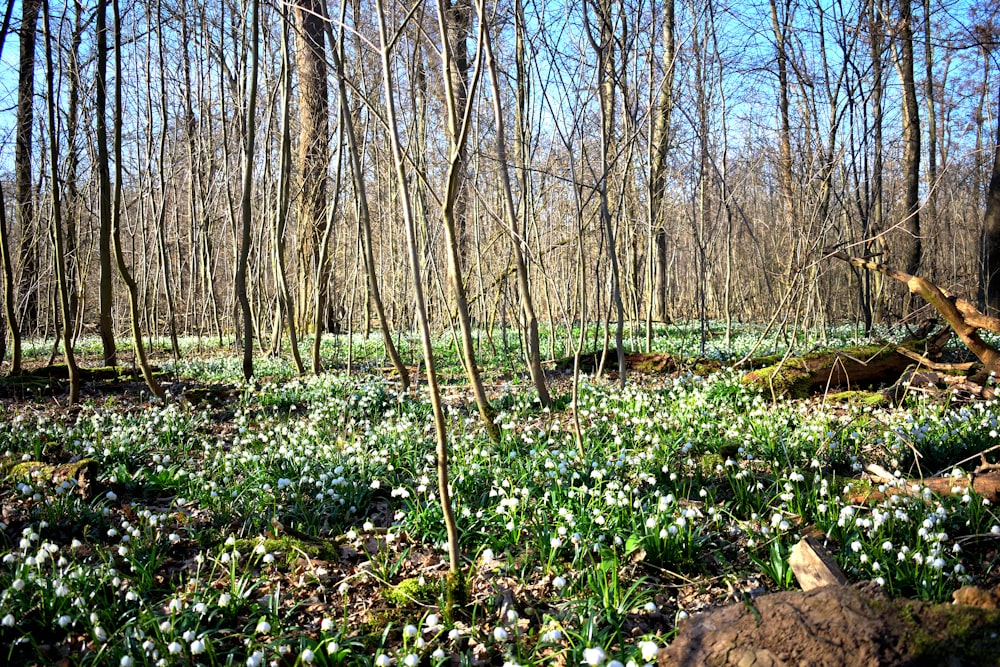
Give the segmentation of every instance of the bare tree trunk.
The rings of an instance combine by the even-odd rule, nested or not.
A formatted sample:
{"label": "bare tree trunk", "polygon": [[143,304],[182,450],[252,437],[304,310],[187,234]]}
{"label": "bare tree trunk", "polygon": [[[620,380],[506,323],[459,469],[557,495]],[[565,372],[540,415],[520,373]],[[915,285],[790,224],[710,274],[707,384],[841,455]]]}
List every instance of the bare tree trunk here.
{"label": "bare tree trunk", "polygon": [[[368,287],[369,301],[374,308],[378,319],[386,352],[400,378],[401,387],[404,391],[410,387],[409,373],[393,341],[391,329],[385,310],[380,289],[373,247],[372,226],[364,172],[361,162],[361,148],[358,144],[354,124],[354,117],[348,103],[346,76],[343,60],[343,32],[342,27],[340,38],[334,42],[331,28],[329,36],[338,82],[339,112],[347,143],[348,157],[350,161],[355,193],[357,200],[361,241]],[[343,13],[340,22],[341,27],[345,24]],[[342,11],[346,11],[346,5],[342,5]],[[366,330],[368,326],[366,318]]]}
{"label": "bare tree trunk", "polygon": [[244,378],[248,381],[253,377],[253,318],[247,290],[247,272],[251,240],[253,172],[255,145],[257,82],[259,40],[259,0],[251,0],[250,6],[251,16],[251,36],[249,46],[248,78],[246,92],[246,109],[244,121],[245,135],[244,139],[242,187],[240,208],[241,218],[239,252],[235,277],[235,290],[241,309],[243,356],[242,367]]}
{"label": "bare tree trunk", "polygon": [[386,22],[381,0],[376,0],[375,5],[377,15],[380,44],[379,51],[384,89],[387,127],[407,239],[407,247],[417,315],[419,322],[425,367],[433,414],[437,447],[438,492],[447,533],[450,568],[455,583],[462,591],[461,556],[457,527],[450,498],[449,479],[449,458],[447,432],[438,383],[430,329],[423,295],[422,274],[414,219],[395,109],[395,94],[389,57],[390,51]]}
{"label": "bare tree trunk", "polygon": [[649,213],[651,243],[648,260],[650,264],[647,315],[646,348],[648,353],[651,347],[653,312],[661,321],[668,320],[666,293],[667,283],[667,235],[665,226],[666,208],[665,204],[667,156],[669,151],[672,115],[674,104],[674,81],[676,68],[675,23],[675,0],[665,0],[663,10],[663,54],[664,78],[660,85],[659,95],[651,120],[653,124],[650,144]]}
{"label": "bare tree trunk", "polygon": [[906,273],[913,275],[920,271],[923,252],[920,221],[919,181],[920,177],[919,171],[921,154],[919,113],[914,74],[913,21],[911,0],[899,0],[899,46],[897,56],[897,63],[902,89],[902,113],[904,152],[903,158],[904,176],[904,215],[903,226],[908,236],[905,245]]}
{"label": "bare tree trunk", "polygon": [[[1000,116],[997,116],[997,127],[993,149],[993,161],[990,181],[986,197],[986,207],[983,224],[984,232],[984,254],[982,284],[981,290],[987,314],[994,314],[1000,310]],[[1000,96],[998,96],[998,110],[1000,110]]]}
{"label": "bare tree trunk", "polygon": [[324,23],[326,14],[324,0],[297,0],[294,6],[299,28],[297,32],[297,57],[300,92],[299,112],[300,118],[300,143],[299,147],[301,190],[299,223],[302,228],[301,238],[305,239],[302,255],[307,264],[311,263],[316,287],[319,291],[319,307],[322,311],[319,320],[326,330],[331,328],[326,266],[319,263],[320,246],[327,221],[327,167],[329,159],[328,96]]}
{"label": "bare tree trunk", "polygon": [[[447,24],[455,14],[449,14],[443,0],[438,0],[438,16],[440,32],[444,41],[441,51],[449,143],[449,162],[446,179],[445,191],[441,200],[447,258],[448,281],[453,294],[461,331],[463,360],[482,421],[492,441],[499,442],[500,436],[499,428],[494,421],[495,413],[486,396],[476,361],[472,328],[463,278],[455,205],[460,195],[460,183],[465,171],[465,145],[471,123],[471,105],[458,106],[459,101],[471,99],[470,91],[475,90],[482,68],[476,67],[475,76],[464,95],[457,94],[454,87],[457,80],[455,69],[458,65],[451,59],[451,47],[448,42],[451,29]],[[482,19],[479,30],[483,30]]]}
{"label": "bare tree trunk", "polygon": [[122,42],[119,0],[112,0],[115,37],[115,95],[116,103],[114,119],[114,135],[113,139],[115,166],[114,192],[112,202],[111,238],[118,271],[127,288],[133,348],[139,368],[152,395],[161,400],[165,399],[165,393],[153,374],[143,342],[140,322],[141,316],[137,283],[126,265],[121,244],[121,232],[122,164],[122,85],[121,46]]}
{"label": "bare tree trunk", "polygon": [[[111,190],[107,128],[107,0],[98,0],[96,15],[97,62],[96,69],[96,129],[100,219],[99,232],[99,330],[102,342],[104,366],[114,366],[117,362],[113,317],[113,292],[111,254]],[[68,320],[63,324],[72,330],[74,324]]]}
{"label": "bare tree trunk", "polygon": [[[522,248],[527,242],[517,230],[517,219],[508,169],[504,126],[496,64],[492,48],[491,39],[487,29],[483,35],[486,63],[491,81],[499,169],[504,207],[509,233],[511,237],[521,305],[527,331],[528,368],[542,407],[549,407],[551,401],[541,363],[538,323],[531,294],[527,269]],[[478,0],[477,5],[480,17],[485,16],[483,0]]]}
{"label": "bare tree trunk", "polygon": [[80,373],[73,352],[71,314],[69,300],[69,293],[65,268],[58,171],[58,137],[56,131],[56,104],[50,18],[48,0],[43,1],[44,18],[44,39],[45,43],[47,103],[50,163],[50,188],[52,212],[52,232],[54,244],[54,261],[59,301],[63,323],[62,332],[64,354],[69,376],[69,403],[74,404],[79,401],[80,389]]}
{"label": "bare tree trunk", "polygon": [[[612,161],[611,156],[615,125],[615,38],[611,13],[612,3],[608,0],[602,0],[595,8],[599,25],[596,37],[590,24],[590,12],[585,10],[585,18],[587,22],[587,36],[597,56],[598,88],[601,113],[601,174],[597,185],[600,217],[606,239],[609,258],[612,298],[617,317],[615,340],[618,359],[619,383],[624,387],[626,382],[626,364],[623,339],[624,309],[621,293],[619,264],[618,260],[615,229],[612,223],[607,190]],[[595,0],[588,0],[586,7],[592,4]]]}
{"label": "bare tree trunk", "polygon": [[278,319],[276,331],[280,332],[282,312],[287,323],[292,357],[298,373],[304,375],[304,367],[299,349],[296,328],[294,303],[287,281],[285,262],[285,235],[287,218],[290,206],[291,148],[290,111],[291,107],[291,93],[290,48],[288,35],[289,23],[286,6],[281,4],[281,124],[278,204],[275,215],[274,242],[274,269],[278,285]]}
{"label": "bare tree trunk", "polygon": [[[15,187],[16,221],[20,231],[19,264],[19,291],[23,304],[20,322],[20,331],[36,332],[38,325],[38,288],[37,281],[39,270],[35,232],[35,215],[31,160],[32,148],[36,30],[41,0],[21,0],[22,17],[19,32],[20,55],[18,81],[15,157]],[[20,372],[20,363],[12,371]]]}

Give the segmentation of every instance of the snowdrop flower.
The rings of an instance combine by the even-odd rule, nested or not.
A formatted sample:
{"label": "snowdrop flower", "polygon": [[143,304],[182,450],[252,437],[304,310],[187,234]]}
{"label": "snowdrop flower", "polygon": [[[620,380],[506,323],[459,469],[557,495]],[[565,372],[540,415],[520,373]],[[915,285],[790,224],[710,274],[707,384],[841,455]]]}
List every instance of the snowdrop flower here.
{"label": "snowdrop flower", "polygon": [[565,578],[561,576],[556,576],[552,582],[553,586],[557,589],[561,589],[566,586],[567,582]]}
{"label": "snowdrop flower", "polygon": [[270,632],[271,626],[269,622],[265,618],[261,618],[256,628],[256,632],[260,634],[266,634]]}
{"label": "snowdrop flower", "polygon": [[180,654],[183,650],[183,645],[176,641],[169,643],[167,648],[169,653],[173,655]]}
{"label": "snowdrop flower", "polygon": [[218,604],[222,607],[228,606],[231,600],[231,597],[229,593],[222,593],[219,598]]}
{"label": "snowdrop flower", "polygon": [[321,631],[325,632],[329,632],[334,626],[333,621],[329,618],[324,618],[321,623]]}
{"label": "snowdrop flower", "polygon": [[431,657],[436,660],[444,660],[446,655],[443,649],[439,647],[431,654]]}
{"label": "snowdrop flower", "polygon": [[191,653],[195,655],[203,653],[206,649],[205,642],[201,639],[197,639],[190,643],[190,649]]}
{"label": "snowdrop flower", "polygon": [[850,546],[853,552],[858,552],[862,549],[862,545],[860,541],[855,540],[851,544]]}
{"label": "snowdrop flower", "polygon": [[301,652],[300,657],[302,662],[307,664],[311,664],[315,659],[315,655],[313,651],[307,648]]}
{"label": "snowdrop flower", "polygon": [[435,614],[429,614],[426,618],[424,622],[424,627],[427,629],[438,627],[439,623],[439,617]]}
{"label": "snowdrop flower", "polygon": [[612,660],[608,663],[607,667],[625,667],[625,666],[621,661],[617,660]]}
{"label": "snowdrop flower", "polygon": [[403,662],[406,667],[415,667],[419,664],[420,660],[419,655],[410,653],[405,657]]}
{"label": "snowdrop flower", "polygon": [[13,615],[9,613],[4,616],[2,620],[0,620],[0,625],[7,627],[14,627],[15,623],[15,619]]}
{"label": "snowdrop flower", "polygon": [[584,649],[583,654],[583,663],[592,667],[596,667],[604,663],[606,655],[602,647],[592,647]]}
{"label": "snowdrop flower", "polygon": [[418,632],[417,626],[411,624],[407,624],[403,630],[403,634],[404,638],[412,638],[416,636]]}
{"label": "snowdrop flower", "polygon": [[461,636],[461,631],[455,627],[454,629],[450,630],[448,634],[448,639],[452,641],[457,641]]}
{"label": "snowdrop flower", "polygon": [[509,636],[507,630],[499,626],[495,628],[494,627],[493,636],[496,641],[506,641]]}
{"label": "snowdrop flower", "polygon": [[644,606],[644,610],[649,613],[655,613],[658,609],[655,602],[649,601]]}
{"label": "snowdrop flower", "polygon": [[376,659],[375,662],[376,667],[388,667],[391,663],[391,659],[385,654],[379,654]]}
{"label": "snowdrop flower", "polygon": [[648,662],[653,662],[657,657],[659,647],[654,641],[644,641],[639,644],[639,647],[643,661]]}
{"label": "snowdrop flower", "polygon": [[264,655],[263,651],[257,650],[252,655],[247,658],[246,663],[247,667],[260,667],[262,664],[264,659]]}
{"label": "snowdrop flower", "polygon": [[121,658],[119,663],[121,667],[133,667],[134,661],[132,657],[128,655],[126,655]]}
{"label": "snowdrop flower", "polygon": [[[105,630],[100,626],[95,626],[93,633],[95,638],[99,642],[103,642],[107,641],[108,636]],[[6,616],[4,620],[6,621]],[[4,625],[6,625],[5,621]]]}
{"label": "snowdrop flower", "polygon": [[58,618],[57,622],[60,627],[65,628],[70,624],[72,620],[70,616],[66,615],[63,615]]}

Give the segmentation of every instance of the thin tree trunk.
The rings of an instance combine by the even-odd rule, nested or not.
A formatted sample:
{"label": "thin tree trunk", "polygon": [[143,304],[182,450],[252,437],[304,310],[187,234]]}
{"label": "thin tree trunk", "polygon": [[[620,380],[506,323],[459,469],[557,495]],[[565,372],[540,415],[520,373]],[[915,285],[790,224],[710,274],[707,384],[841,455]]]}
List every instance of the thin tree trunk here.
{"label": "thin tree trunk", "polygon": [[[107,0],[98,0],[96,15],[97,62],[96,69],[96,130],[99,191],[99,306],[99,331],[102,341],[104,366],[115,366],[117,359],[112,312],[114,303],[111,255],[111,190],[107,127]],[[72,330],[72,321],[68,320],[63,323]]]}
{"label": "thin tree trunk", "polygon": [[58,170],[58,136],[56,132],[56,103],[54,79],[54,69],[50,28],[51,20],[48,1],[44,0],[43,4],[44,18],[44,39],[45,43],[47,104],[49,143],[50,190],[52,211],[52,233],[54,245],[54,260],[59,302],[63,322],[62,331],[62,340],[69,378],[69,402],[74,405],[79,401],[80,391],[80,374],[73,351],[71,314],[64,253]]}
{"label": "thin tree trunk", "polygon": [[430,329],[423,293],[422,274],[416,230],[402,148],[400,141],[395,105],[395,94],[389,57],[390,49],[382,0],[375,0],[379,34],[379,52],[384,90],[387,127],[406,235],[408,255],[416,309],[421,335],[421,339],[436,436],[437,452],[438,492],[448,539],[450,569],[457,585],[461,587],[461,556],[457,527],[451,502],[449,484],[449,458],[447,432],[438,382]]}
{"label": "thin tree trunk", "polygon": [[288,34],[289,22],[286,6],[281,4],[281,149],[280,153],[278,206],[276,212],[274,235],[274,270],[276,274],[279,294],[278,319],[276,331],[280,332],[282,312],[287,322],[292,356],[298,373],[304,375],[304,367],[298,345],[298,338],[296,330],[294,304],[287,280],[285,262],[285,233],[290,204],[291,148],[290,114],[291,104],[291,92],[290,49]]}
{"label": "thin tree trunk", "polygon": [[247,272],[251,239],[253,170],[255,146],[257,79],[259,40],[259,0],[250,0],[251,22],[251,36],[249,46],[248,78],[246,92],[246,113],[244,123],[245,136],[244,140],[242,185],[240,210],[241,216],[239,253],[235,277],[236,295],[239,301],[241,309],[243,354],[242,367],[244,378],[248,381],[253,377],[253,318],[247,290]]}
{"label": "thin tree trunk", "polygon": [[115,94],[116,104],[113,122],[114,130],[113,145],[114,149],[115,171],[114,189],[112,201],[111,237],[117,269],[127,289],[133,347],[136,358],[144,379],[153,396],[161,400],[165,399],[165,393],[153,374],[142,339],[140,304],[137,284],[125,262],[120,239],[122,184],[122,95],[121,28],[119,0],[112,0],[112,6],[115,36]]}
{"label": "thin tree trunk", "polygon": [[[330,28],[329,39],[337,77],[340,120],[347,143],[348,158],[350,161],[360,226],[362,234],[362,250],[364,254],[369,300],[375,310],[379,323],[386,352],[399,376],[402,389],[407,390],[410,385],[409,373],[394,343],[390,326],[385,310],[378,279],[378,275],[373,248],[372,226],[364,172],[361,161],[361,148],[358,144],[354,124],[354,116],[349,107],[347,91],[346,74],[344,69],[343,36],[344,14],[347,5],[342,5],[340,38],[335,42]],[[366,318],[366,331],[368,326]]]}
{"label": "thin tree trunk", "polygon": [[38,327],[38,251],[35,235],[35,214],[31,159],[32,151],[36,29],[41,0],[21,0],[22,17],[19,32],[20,55],[18,75],[18,92],[15,153],[15,186],[16,222],[20,231],[19,262],[19,292],[23,303],[20,324],[20,331],[36,332]]}
{"label": "thin tree trunk", "polygon": [[[505,214],[512,245],[522,312],[527,331],[528,368],[542,407],[549,407],[551,401],[541,363],[538,323],[531,294],[527,268],[522,247],[526,240],[518,233],[516,212],[508,170],[504,126],[496,64],[488,31],[484,31],[483,42],[492,91],[498,163]],[[478,13],[484,17],[484,1],[478,0]]]}
{"label": "thin tree trunk", "polygon": [[[476,88],[481,72],[481,67],[476,68],[474,77],[464,95],[458,94],[455,88],[458,78],[455,71],[459,64],[453,61],[451,55],[449,17],[457,15],[448,13],[443,0],[438,0],[438,19],[440,32],[444,41],[441,51],[449,144],[449,162],[445,184],[445,191],[441,200],[445,237],[448,279],[455,303],[461,332],[462,354],[467,374],[482,420],[491,440],[499,443],[500,435],[499,428],[495,422],[495,413],[486,395],[476,361],[475,347],[462,270],[460,241],[455,206],[460,196],[460,183],[465,171],[465,145],[471,123],[471,105],[467,104],[461,109],[458,104],[471,98],[470,92]],[[479,61],[482,51],[476,54]],[[480,20],[480,32],[484,25]]]}

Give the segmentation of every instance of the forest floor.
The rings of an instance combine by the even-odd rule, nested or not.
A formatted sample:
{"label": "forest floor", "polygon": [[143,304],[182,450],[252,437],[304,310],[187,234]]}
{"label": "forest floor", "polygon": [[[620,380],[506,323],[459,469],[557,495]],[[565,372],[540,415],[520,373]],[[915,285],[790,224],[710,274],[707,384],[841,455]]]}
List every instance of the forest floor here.
{"label": "forest floor", "polygon": [[[502,440],[489,442],[458,371],[445,375],[453,487],[468,600],[452,609],[428,401],[421,387],[401,394],[376,357],[359,356],[354,370],[296,379],[283,361],[258,360],[262,378],[250,386],[238,379],[238,359],[203,353],[177,364],[158,358],[171,399],[156,403],[135,379],[91,380],[79,405],[67,407],[57,379],[25,389],[0,388],[0,618],[0,660],[13,664],[373,664],[377,665],[602,664],[731,664],[937,664],[946,658],[975,664],[993,648],[975,640],[1000,631],[995,611],[939,620],[954,591],[975,584],[980,607],[996,609],[994,591],[1000,583],[1000,520],[990,499],[962,487],[977,466],[997,462],[1000,407],[993,401],[914,391],[896,405],[874,405],[861,394],[772,401],[745,386],[740,373],[721,367],[704,377],[684,368],[634,370],[622,390],[613,375],[583,378],[574,410],[572,374],[554,367],[549,374],[555,405],[542,409],[529,385],[514,372],[486,368]],[[820,539],[852,584],[830,598],[799,592],[787,556],[806,534]],[[727,609],[730,640],[757,653],[679,654],[680,646],[710,645],[700,611]],[[837,663],[809,653],[804,640],[789,641],[795,628],[825,640],[816,650],[855,656],[858,661]],[[931,491],[921,478],[952,475],[955,493]],[[896,648],[871,655],[858,648],[861,636]],[[894,478],[873,480],[864,469],[874,463]],[[824,618],[839,610],[840,624],[812,620]],[[872,624],[872,615],[905,620]]]}

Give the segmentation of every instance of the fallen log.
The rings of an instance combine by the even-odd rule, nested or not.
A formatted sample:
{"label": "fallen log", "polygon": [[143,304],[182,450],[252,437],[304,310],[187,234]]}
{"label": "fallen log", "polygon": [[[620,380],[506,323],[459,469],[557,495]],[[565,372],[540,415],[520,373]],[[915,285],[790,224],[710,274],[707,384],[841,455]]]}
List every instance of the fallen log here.
{"label": "fallen log", "polygon": [[[914,362],[909,355],[900,353],[899,347],[915,353],[925,347],[923,342],[916,341],[900,346],[888,344],[861,346],[838,350],[821,351],[795,357],[790,357],[777,364],[749,372],[743,378],[744,385],[773,397],[803,398],[813,393],[824,392],[832,388],[863,388],[894,383]],[[933,358],[940,351],[928,350],[921,355]]]}
{"label": "fallen log", "polygon": [[921,297],[936,309],[963,343],[982,363],[986,373],[1000,372],[1000,350],[985,342],[979,333],[979,328],[1000,334],[1000,319],[982,313],[969,301],[953,294],[926,279],[899,271],[886,265],[861,258],[850,256],[840,251],[833,251],[830,255],[846,262],[855,267],[880,273],[905,284],[911,293]]}
{"label": "fallen log", "polygon": [[942,476],[928,477],[918,480],[909,480],[896,477],[876,464],[864,467],[872,482],[891,486],[898,495],[918,496],[922,494],[922,489],[926,488],[939,495],[957,495],[964,494],[970,489],[993,504],[1000,502],[1000,469],[993,465],[987,464],[966,475],[958,476]]}

